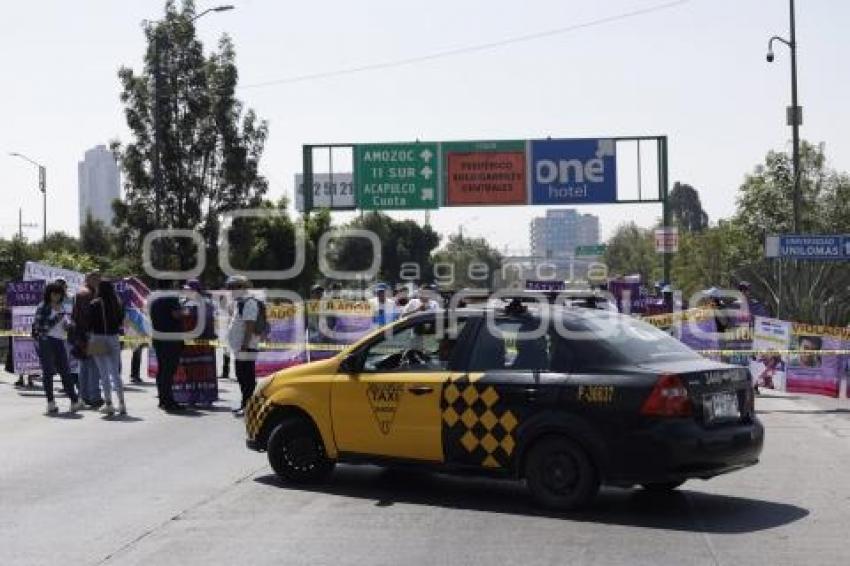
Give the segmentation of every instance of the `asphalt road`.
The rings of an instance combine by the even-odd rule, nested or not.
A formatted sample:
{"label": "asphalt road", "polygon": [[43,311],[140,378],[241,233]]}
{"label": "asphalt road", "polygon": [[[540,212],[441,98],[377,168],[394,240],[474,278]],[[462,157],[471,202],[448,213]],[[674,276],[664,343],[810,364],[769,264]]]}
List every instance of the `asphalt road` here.
{"label": "asphalt road", "polygon": [[[363,467],[340,467],[326,486],[291,488],[276,481],[263,456],[244,449],[242,423],[230,415],[226,401],[215,409],[172,416],[157,411],[152,384],[128,389],[129,417],[107,419],[89,411],[72,418],[43,416],[44,400],[40,393],[12,389],[13,377],[0,372],[0,565],[186,565],[200,564],[303,565],[596,564],[841,564],[850,557],[850,404],[840,401],[774,394],[757,399],[768,433],[761,465],[707,482],[693,481],[670,496],[651,496],[638,490],[605,489],[590,510],[560,516],[533,508],[523,488],[513,483]],[[232,402],[238,389],[234,382],[220,381],[223,398]]]}

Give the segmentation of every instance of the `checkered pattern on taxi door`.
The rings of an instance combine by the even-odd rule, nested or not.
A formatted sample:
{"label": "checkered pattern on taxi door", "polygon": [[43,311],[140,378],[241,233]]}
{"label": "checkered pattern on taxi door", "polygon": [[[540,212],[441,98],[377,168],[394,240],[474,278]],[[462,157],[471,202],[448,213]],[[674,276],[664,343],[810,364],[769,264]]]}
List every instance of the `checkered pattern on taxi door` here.
{"label": "checkered pattern on taxi door", "polygon": [[512,411],[506,408],[500,398],[497,385],[479,383],[477,377],[462,376],[456,379],[451,379],[444,385],[441,400],[442,426],[444,449],[447,462],[476,465],[493,468],[508,467],[516,445],[514,435],[518,420]]}
{"label": "checkered pattern on taxi door", "polygon": [[266,402],[266,399],[259,395],[253,395],[250,399],[245,408],[244,418],[245,422],[247,436],[249,440],[256,440],[257,437],[267,416],[271,409],[271,403]]}

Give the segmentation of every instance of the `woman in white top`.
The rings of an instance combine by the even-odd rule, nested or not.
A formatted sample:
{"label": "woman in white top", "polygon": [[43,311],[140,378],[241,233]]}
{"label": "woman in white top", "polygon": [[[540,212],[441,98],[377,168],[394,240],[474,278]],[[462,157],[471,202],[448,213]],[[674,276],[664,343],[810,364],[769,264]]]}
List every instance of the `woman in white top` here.
{"label": "woman in white top", "polygon": [[43,301],[37,306],[32,329],[32,336],[36,340],[38,353],[42,370],[43,387],[48,402],[47,415],[57,414],[58,410],[55,402],[53,388],[53,376],[58,372],[61,378],[64,392],[71,400],[69,411],[74,412],[82,408],[83,404],[79,400],[71,377],[66,349],[67,329],[69,324],[63,305],[65,294],[64,290],[59,284],[51,283],[46,286]]}

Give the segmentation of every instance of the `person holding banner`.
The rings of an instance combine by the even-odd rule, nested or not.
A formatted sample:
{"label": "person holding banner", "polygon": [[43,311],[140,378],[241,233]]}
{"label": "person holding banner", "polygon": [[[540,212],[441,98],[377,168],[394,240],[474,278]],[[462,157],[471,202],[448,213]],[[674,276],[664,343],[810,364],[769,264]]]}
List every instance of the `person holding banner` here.
{"label": "person holding banner", "polygon": [[[209,406],[218,399],[218,386],[216,377],[215,352],[214,345],[202,344],[185,345],[181,352],[179,367],[173,378],[172,393],[175,402],[183,404]],[[216,338],[215,327],[215,307],[209,295],[203,288],[198,279],[189,279],[182,290],[191,292],[190,296],[184,297],[181,301],[183,331],[189,333],[200,325],[201,331],[199,338],[203,341],[211,341]]]}
{"label": "person holding banner", "polygon": [[370,305],[372,310],[373,320],[374,324],[380,327],[390,323],[397,318],[396,306],[394,300],[387,297],[388,285],[381,283],[375,286],[375,296],[370,299]]}
{"label": "person holding banner", "polygon": [[71,400],[69,412],[73,413],[83,408],[83,404],[79,400],[71,377],[65,344],[67,329],[69,325],[64,308],[65,293],[63,288],[54,282],[45,287],[43,301],[37,306],[32,329],[32,338],[36,340],[39,359],[41,365],[43,386],[47,401],[47,415],[53,415],[58,413],[53,390],[53,376],[58,373],[61,378],[64,392]]}
{"label": "person holding banner", "polygon": [[[159,338],[155,333],[152,341],[157,367],[156,380],[159,402],[159,408],[167,412],[178,411],[184,408],[173,398],[173,381],[180,362],[180,356],[184,346],[183,340],[176,338]],[[171,282],[167,280],[159,280],[158,288],[163,295],[155,298],[150,305],[150,313],[152,329],[156,333],[182,333],[183,310],[177,295],[172,289]]]}

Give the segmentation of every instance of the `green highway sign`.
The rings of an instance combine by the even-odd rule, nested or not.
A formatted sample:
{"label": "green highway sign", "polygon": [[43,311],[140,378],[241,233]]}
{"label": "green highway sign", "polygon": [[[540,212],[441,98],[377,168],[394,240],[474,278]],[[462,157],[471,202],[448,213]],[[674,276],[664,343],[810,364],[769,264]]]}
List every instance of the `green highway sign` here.
{"label": "green highway sign", "polygon": [[438,165],[438,143],[359,144],[355,146],[354,173],[358,208],[365,210],[408,209],[438,209],[440,199],[439,190],[440,173]]}
{"label": "green highway sign", "polygon": [[575,256],[577,257],[604,256],[606,249],[606,244],[599,244],[597,245],[593,245],[577,246],[575,249]]}

